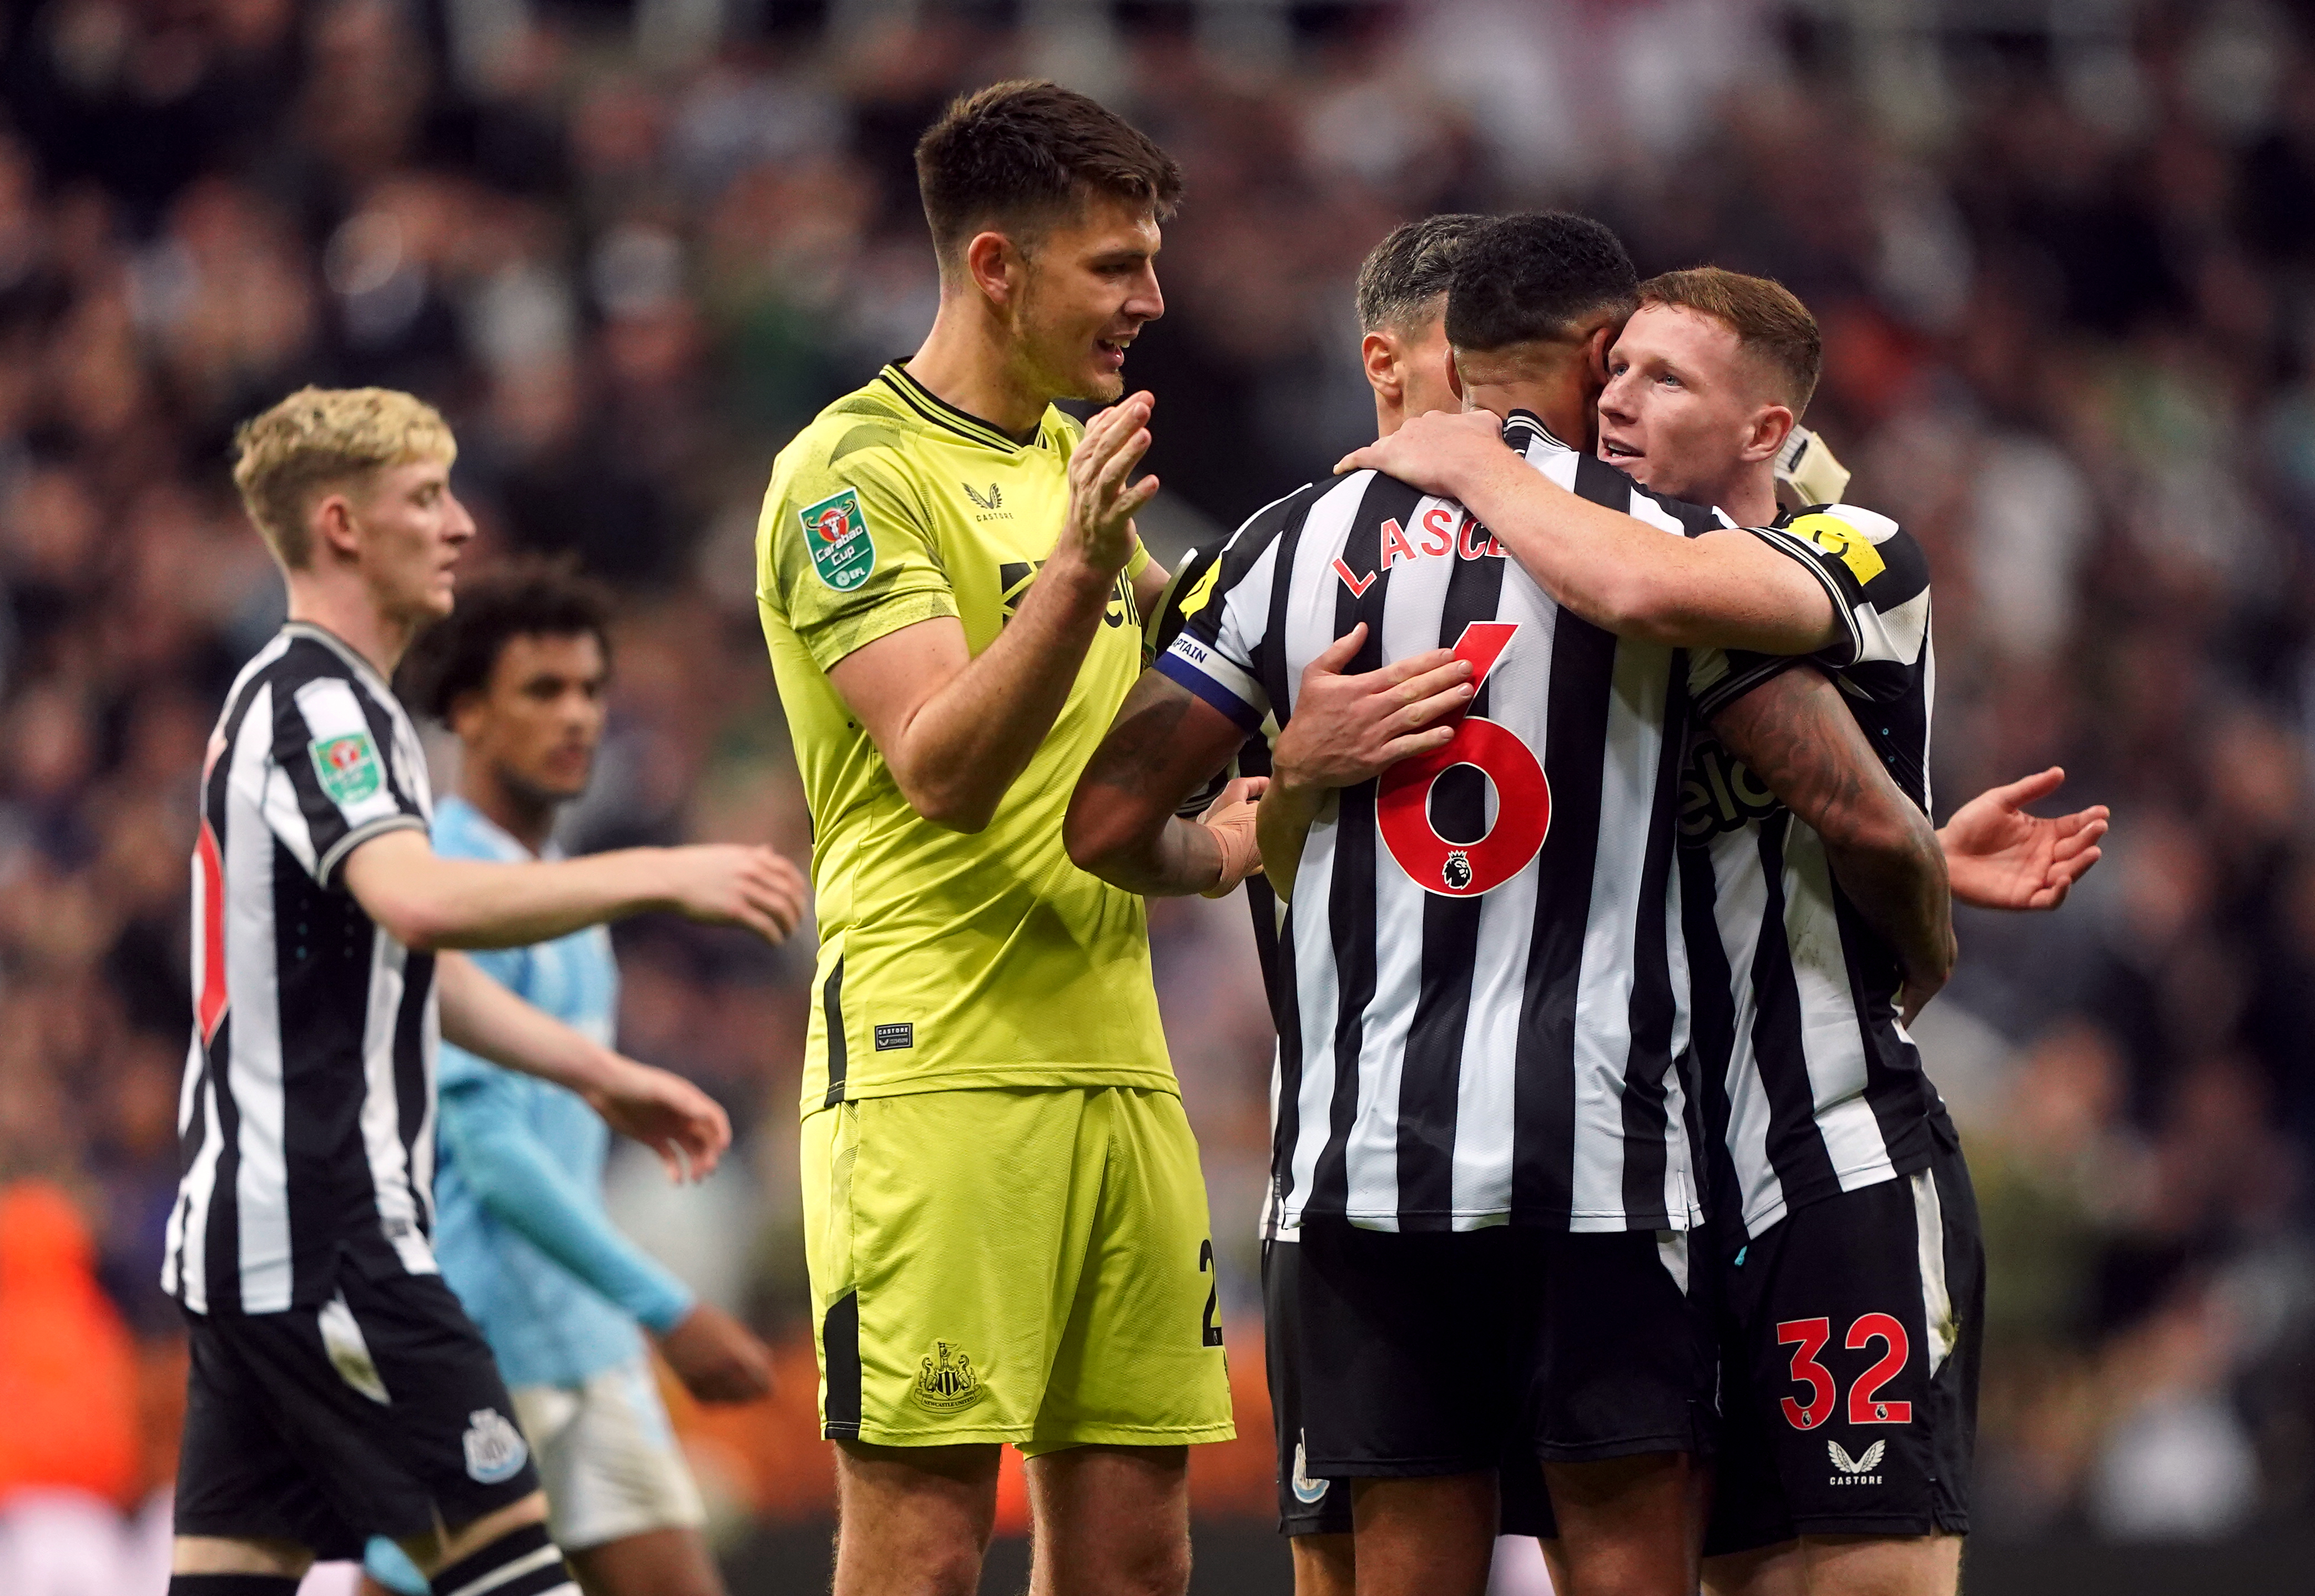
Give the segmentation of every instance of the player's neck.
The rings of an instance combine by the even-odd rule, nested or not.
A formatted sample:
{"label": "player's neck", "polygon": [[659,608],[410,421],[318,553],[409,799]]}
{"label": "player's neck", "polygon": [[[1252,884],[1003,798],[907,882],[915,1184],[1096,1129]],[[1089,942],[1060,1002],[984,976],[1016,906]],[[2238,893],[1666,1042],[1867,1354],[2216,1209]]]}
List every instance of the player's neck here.
{"label": "player's neck", "polygon": [[1771,459],[1740,466],[1710,496],[1678,494],[1692,502],[1717,507],[1743,527],[1771,525],[1779,512]]}
{"label": "player's neck", "polygon": [[920,349],[907,362],[908,374],[940,400],[1019,440],[1034,435],[1054,395],[1040,391],[1025,374],[1016,349],[985,307],[945,294],[933,327]]}
{"label": "player's neck", "polygon": [[1593,395],[1580,381],[1550,379],[1484,384],[1466,382],[1466,407],[1485,410],[1507,419],[1513,411],[1525,411],[1538,417],[1555,438],[1579,452],[1591,452],[1594,442]]}
{"label": "player's neck", "polygon": [[522,845],[534,857],[543,854],[552,836],[557,806],[553,801],[542,799],[504,778],[502,772],[491,761],[463,749],[457,791],[460,796],[499,829]]}
{"label": "player's neck", "polygon": [[389,680],[416,634],[416,623],[388,615],[356,571],[341,568],[291,572],[288,577],[288,619],[320,626],[353,649]]}

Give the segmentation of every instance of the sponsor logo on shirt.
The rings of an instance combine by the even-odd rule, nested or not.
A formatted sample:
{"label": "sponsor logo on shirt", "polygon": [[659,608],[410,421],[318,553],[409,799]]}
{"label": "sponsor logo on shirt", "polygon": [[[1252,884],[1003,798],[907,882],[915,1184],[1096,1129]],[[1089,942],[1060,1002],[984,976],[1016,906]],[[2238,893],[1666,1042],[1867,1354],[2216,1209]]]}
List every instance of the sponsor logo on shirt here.
{"label": "sponsor logo on shirt", "polygon": [[874,1028],[874,1049],[879,1051],[913,1049],[913,1023],[887,1023],[876,1024]]}
{"label": "sponsor logo on shirt", "polygon": [[983,1394],[981,1384],[972,1367],[970,1357],[960,1346],[946,1341],[936,1341],[933,1353],[922,1359],[912,1389],[913,1400],[929,1411],[945,1414],[961,1411],[977,1402]]}
{"label": "sponsor logo on shirt", "polygon": [[[1006,622],[1014,617],[1044,563],[1041,562],[1004,562],[998,565],[998,585],[1001,607]],[[1121,572],[1113,581],[1104,618],[1106,625],[1118,628],[1130,619],[1140,625],[1131,581]]]}
{"label": "sponsor logo on shirt", "polygon": [[1706,738],[1697,740],[1681,783],[1676,824],[1681,841],[1690,846],[1701,846],[1721,833],[1732,831],[1776,813],[1781,802],[1745,764],[1731,756],[1715,739]]}
{"label": "sponsor logo on shirt", "polygon": [[843,593],[856,590],[874,570],[876,553],[869,523],[854,490],[848,488],[798,511],[816,574],[828,588]]}
{"label": "sponsor logo on shirt", "polygon": [[1000,484],[992,483],[985,497],[968,482],[961,484],[969,499],[976,508],[975,520],[984,522],[1000,519],[1012,519],[1012,512],[1004,509]]}
{"label": "sponsor logo on shirt", "polygon": [[333,802],[344,807],[374,796],[382,788],[385,776],[375,748],[367,730],[348,734],[315,740],[309,745],[309,755],[323,789]]}

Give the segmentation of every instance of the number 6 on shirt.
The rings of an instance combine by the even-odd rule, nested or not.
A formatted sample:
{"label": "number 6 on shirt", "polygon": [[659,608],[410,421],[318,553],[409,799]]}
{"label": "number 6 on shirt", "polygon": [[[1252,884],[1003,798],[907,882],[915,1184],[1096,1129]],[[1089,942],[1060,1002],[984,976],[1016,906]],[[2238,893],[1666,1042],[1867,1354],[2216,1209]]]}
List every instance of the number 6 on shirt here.
{"label": "number 6 on shirt", "polygon": [[[1478,897],[1516,876],[1538,854],[1548,830],[1551,803],[1548,782],[1535,753],[1512,732],[1497,722],[1466,714],[1449,742],[1431,753],[1410,758],[1391,767],[1380,779],[1377,802],[1377,823],[1394,860],[1425,891],[1453,898]],[[1486,834],[1474,842],[1458,843],[1440,836],[1429,815],[1433,785],[1448,769],[1466,765],[1478,768],[1494,785],[1497,800],[1495,820]],[[1518,622],[1470,622],[1451,652],[1472,665],[1474,696],[1518,631]]]}

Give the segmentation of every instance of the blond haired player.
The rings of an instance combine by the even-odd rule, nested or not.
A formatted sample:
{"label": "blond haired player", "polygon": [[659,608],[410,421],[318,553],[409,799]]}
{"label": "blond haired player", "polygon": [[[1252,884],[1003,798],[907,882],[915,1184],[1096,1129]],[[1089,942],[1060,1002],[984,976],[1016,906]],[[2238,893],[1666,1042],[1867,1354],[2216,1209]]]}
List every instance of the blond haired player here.
{"label": "blond haired player", "polygon": [[[1076,870],[1062,847],[1062,817],[1073,784],[1140,669],[1140,614],[1166,577],[1138,546],[1131,518],[1157,484],[1131,474],[1149,441],[1149,396],[1137,394],[1080,429],[1052,401],[1119,399],[1126,346],[1164,309],[1152,264],[1180,180],[1165,153],[1095,102],[1048,84],[1013,83],[960,99],[921,139],[916,161],[943,284],[936,321],[919,351],[824,411],[776,461],[758,536],[761,617],[811,804],[821,935],[803,1101],[803,1188],[827,1437],[839,1444],[838,1592],[971,1592],[992,1527],[998,1445],[1028,1455],[1038,1592],[1179,1593],[1188,1568],[1185,1445],[1233,1434],[1201,1171],[1163,1040],[1150,976],[1142,899]],[[1231,885],[1252,862],[1243,803],[1234,826],[1185,829],[1182,864],[1207,888]]]}
{"label": "blond haired player", "polygon": [[560,1553],[548,1538],[537,1475],[488,1346],[441,1280],[431,1250],[435,1056],[439,1038],[578,1092],[616,1128],[654,1147],[675,1172],[707,1173],[731,1139],[723,1112],[688,1082],[628,1060],[517,998],[450,949],[523,945],[646,908],[744,925],[777,941],[801,916],[801,882],[770,850],[732,847],[636,850],[562,863],[493,864],[437,857],[426,838],[431,804],[422,749],[388,678],[416,632],[452,609],[455,567],[475,526],[448,483],[456,444],[439,413],[404,393],[306,389],[243,427],[235,476],[247,510],[286,574],[289,620],[236,678],[211,741],[202,780],[191,917],[196,1015],[179,1113],[184,1175],[168,1221],[164,1282],[189,1319],[191,1370],[176,1501],[172,1596],[289,1596],[312,1560],[358,1556],[368,1531],[393,1537],[443,1596],[576,1596]]}

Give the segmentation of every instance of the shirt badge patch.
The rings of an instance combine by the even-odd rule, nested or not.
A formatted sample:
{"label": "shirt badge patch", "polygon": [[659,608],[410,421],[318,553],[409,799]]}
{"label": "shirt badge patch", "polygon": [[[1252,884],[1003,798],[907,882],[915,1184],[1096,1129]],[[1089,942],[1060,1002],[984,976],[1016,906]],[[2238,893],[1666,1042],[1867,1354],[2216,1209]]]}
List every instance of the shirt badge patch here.
{"label": "shirt badge patch", "polygon": [[918,1405],[935,1413],[953,1413],[970,1406],[980,1399],[984,1391],[969,1356],[960,1347],[945,1341],[936,1341],[933,1353],[920,1360],[919,1371],[913,1383],[912,1396]]}
{"label": "shirt badge patch", "polygon": [[1789,530],[1838,557],[1845,564],[1860,585],[1868,583],[1885,570],[1885,562],[1870,539],[1846,521],[1830,514],[1814,513],[1796,518],[1789,526]]}
{"label": "shirt badge patch", "polygon": [[848,488],[798,511],[815,572],[824,585],[838,592],[850,592],[865,581],[875,567],[876,553],[869,523],[854,490]]}
{"label": "shirt badge patch", "polygon": [[491,1408],[471,1411],[469,1425],[462,1438],[466,1473],[480,1484],[496,1484],[512,1477],[528,1460],[528,1446],[521,1433],[510,1420]]}
{"label": "shirt badge patch", "polygon": [[371,739],[365,730],[344,735],[315,739],[309,745],[309,755],[324,792],[336,804],[346,807],[378,794],[384,784],[383,770]]}

